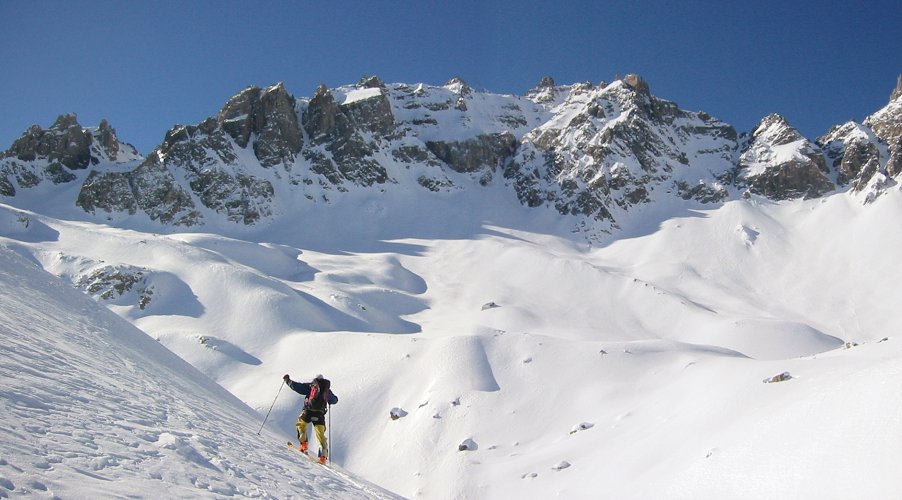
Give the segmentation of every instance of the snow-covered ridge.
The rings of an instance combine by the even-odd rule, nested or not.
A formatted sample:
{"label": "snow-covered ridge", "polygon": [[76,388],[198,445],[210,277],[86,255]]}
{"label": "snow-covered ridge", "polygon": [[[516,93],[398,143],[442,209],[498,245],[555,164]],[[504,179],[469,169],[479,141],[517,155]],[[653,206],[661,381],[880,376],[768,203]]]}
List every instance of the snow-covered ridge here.
{"label": "snow-covered ridge", "polygon": [[[173,127],[159,148],[143,160],[112,137],[106,124],[96,130],[80,129],[71,116],[52,126],[74,136],[106,131],[105,149],[59,164],[50,150],[29,146],[42,132],[38,127],[25,135],[0,159],[0,194],[21,208],[38,208],[29,191],[68,191],[60,202],[79,208],[67,217],[129,225],[149,219],[161,229],[171,226],[242,230],[235,225],[266,226],[294,217],[316,203],[334,203],[361,189],[394,192],[414,189],[440,193],[502,185],[525,206],[553,208],[591,240],[628,227],[632,219],[659,203],[671,204],[677,198],[690,208],[755,194],[776,200],[818,196],[852,187],[856,193],[877,173],[880,179],[892,179],[902,171],[894,143],[902,119],[892,103],[865,121],[867,151],[891,150],[884,157],[869,152],[873,166],[860,170],[827,162],[820,144],[802,137],[781,116],[766,117],[749,138],[740,137],[732,127],[702,112],[690,112],[651,94],[648,83],[635,74],[610,83],[557,85],[548,77],[523,97],[476,91],[458,78],[442,86],[382,82],[376,76],[334,89],[320,87],[312,98],[294,98],[281,83],[265,88],[249,87],[230,99],[217,115],[197,125]],[[797,138],[783,142],[781,134],[791,129]]]}

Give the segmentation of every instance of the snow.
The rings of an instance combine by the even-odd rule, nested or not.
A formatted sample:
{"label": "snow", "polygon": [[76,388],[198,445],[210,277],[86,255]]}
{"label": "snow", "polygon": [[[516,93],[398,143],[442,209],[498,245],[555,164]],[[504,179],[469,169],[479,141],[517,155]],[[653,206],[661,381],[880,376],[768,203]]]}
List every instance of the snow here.
{"label": "snow", "polygon": [[378,88],[364,88],[360,89],[353,89],[344,94],[344,98],[342,102],[343,105],[347,105],[356,102],[372,98],[382,96],[382,91]]}
{"label": "snow", "polygon": [[[421,141],[463,141],[481,135],[508,132],[520,138],[539,123],[546,121],[551,116],[548,110],[523,97],[479,92],[461,95],[459,84],[440,87],[419,84],[412,88],[406,84],[394,84],[390,86],[389,96],[393,115],[398,122],[410,128]],[[458,102],[463,102],[467,109],[459,109]]]}
{"label": "snow", "polygon": [[[87,223],[55,206],[53,217],[0,205],[0,351],[0,393],[5,429],[0,451],[0,493],[67,497],[140,496],[164,483],[173,496],[388,497],[366,481],[410,498],[893,498],[901,490],[902,436],[902,346],[896,292],[902,271],[894,262],[902,242],[902,191],[893,188],[866,206],[854,194],[838,193],[823,199],[774,203],[752,197],[703,210],[671,205],[635,214],[622,232],[590,247],[553,209],[525,209],[503,185],[436,193],[398,189],[388,194],[353,190],[332,203],[306,204],[301,217],[254,230],[162,234]],[[330,411],[334,470],[324,469],[282,448],[293,434],[301,397],[283,389],[260,437],[255,435],[286,372],[299,381],[323,372],[341,401]],[[142,269],[154,293],[143,311],[131,300],[92,300],[72,286],[80,277],[104,266]],[[793,378],[772,385],[761,382],[785,371]]]}
{"label": "snow", "polygon": [[76,498],[155,497],[162,490],[168,498],[214,498],[237,497],[264,498],[395,498],[346,474],[316,466],[285,448],[284,439],[268,431],[258,436],[259,415],[212,381],[128,323],[5,246],[0,248],[0,355],[0,411],[3,415],[3,439],[0,448],[0,497]]}

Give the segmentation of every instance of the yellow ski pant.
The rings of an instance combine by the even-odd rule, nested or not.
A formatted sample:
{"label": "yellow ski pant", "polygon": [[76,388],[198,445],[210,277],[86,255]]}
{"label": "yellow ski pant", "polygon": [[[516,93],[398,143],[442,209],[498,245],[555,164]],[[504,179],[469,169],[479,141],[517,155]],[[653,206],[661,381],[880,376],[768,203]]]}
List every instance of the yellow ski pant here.
{"label": "yellow ski pant", "polygon": [[[326,426],[323,424],[314,424],[313,426],[319,444],[321,449],[321,456],[324,456],[328,458],[328,449],[326,435]],[[298,437],[299,443],[306,443],[308,439],[307,436],[307,432],[309,423],[304,421],[303,419],[299,417],[296,427],[297,427]]]}

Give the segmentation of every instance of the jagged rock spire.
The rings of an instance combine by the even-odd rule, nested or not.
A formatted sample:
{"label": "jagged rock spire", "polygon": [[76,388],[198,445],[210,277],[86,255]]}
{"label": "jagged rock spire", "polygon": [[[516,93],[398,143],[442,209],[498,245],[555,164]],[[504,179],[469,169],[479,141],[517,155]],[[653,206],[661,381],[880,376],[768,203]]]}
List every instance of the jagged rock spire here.
{"label": "jagged rock spire", "polygon": [[902,74],[900,74],[897,79],[897,83],[895,88],[891,95],[890,100],[893,101],[897,99],[902,96]]}
{"label": "jagged rock spire", "polygon": [[547,88],[553,88],[556,84],[553,78],[549,76],[544,76],[540,81],[537,86],[538,89]]}
{"label": "jagged rock spire", "polygon": [[648,84],[640,75],[636,74],[628,74],[623,78],[623,82],[630,86],[638,92],[643,94],[650,95],[650,89]]}

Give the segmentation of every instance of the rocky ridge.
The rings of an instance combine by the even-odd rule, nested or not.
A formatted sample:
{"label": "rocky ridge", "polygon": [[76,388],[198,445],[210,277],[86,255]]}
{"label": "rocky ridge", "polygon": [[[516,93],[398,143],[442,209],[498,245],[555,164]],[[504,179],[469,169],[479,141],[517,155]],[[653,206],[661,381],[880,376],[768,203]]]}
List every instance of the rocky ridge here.
{"label": "rocky ridge", "polygon": [[780,115],[773,114],[764,118],[752,133],[739,159],[738,167],[737,184],[748,188],[749,192],[778,200],[797,198],[814,198],[819,197],[835,189],[835,184],[827,177],[830,172],[824,155],[818,146],[803,136]]}
{"label": "rocky ridge", "polygon": [[610,83],[559,85],[547,77],[522,97],[475,91],[457,77],[443,86],[387,84],[376,77],[364,77],[357,84],[331,89],[321,85],[311,98],[294,98],[281,83],[266,88],[248,87],[227,101],[217,114],[196,125],[172,127],[160,145],[145,158],[119,139],[106,121],[94,128],[82,128],[74,115],[62,115],[48,130],[33,125],[0,158],[0,195],[14,205],[17,193],[44,183],[80,186],[75,204],[93,217],[112,219],[140,215],[164,225],[190,227],[217,221],[241,225],[265,224],[287,213],[285,208],[299,198],[309,203],[325,203],[353,189],[390,189],[396,185],[436,192],[479,188],[496,182],[509,186],[525,206],[549,206],[602,233],[618,230],[631,213],[669,196],[697,204],[717,203],[738,196],[760,196],[775,200],[819,197],[837,190],[868,191],[868,201],[893,184],[902,172],[902,78],[893,92],[889,104],[860,123],[851,122],[835,127],[814,142],[804,137],[779,114],[768,115],[750,134],[738,134],[733,127],[703,112],[690,112],[652,94],[650,85],[636,74]]}
{"label": "rocky ridge", "polygon": [[90,167],[129,164],[142,158],[131,144],[121,143],[114,130],[105,119],[97,127],[85,128],[79,125],[75,114],[61,115],[47,130],[35,125],[24,132],[7,151],[0,153],[0,196],[11,197],[16,195],[17,189],[30,189],[46,181],[55,184],[63,184],[79,180],[77,172],[86,170]]}

